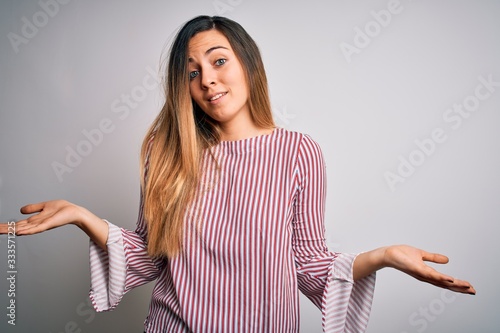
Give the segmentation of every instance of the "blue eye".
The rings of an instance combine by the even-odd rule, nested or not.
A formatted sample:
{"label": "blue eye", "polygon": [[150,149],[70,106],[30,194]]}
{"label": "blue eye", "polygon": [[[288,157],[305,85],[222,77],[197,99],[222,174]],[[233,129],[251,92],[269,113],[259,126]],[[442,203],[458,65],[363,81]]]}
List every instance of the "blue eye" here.
{"label": "blue eye", "polygon": [[219,59],[214,63],[218,66],[219,66],[223,65],[226,61],[226,59],[221,58],[223,59]]}
{"label": "blue eye", "polygon": [[194,79],[195,78],[199,75],[199,71],[193,71],[189,73],[189,75],[190,79]]}

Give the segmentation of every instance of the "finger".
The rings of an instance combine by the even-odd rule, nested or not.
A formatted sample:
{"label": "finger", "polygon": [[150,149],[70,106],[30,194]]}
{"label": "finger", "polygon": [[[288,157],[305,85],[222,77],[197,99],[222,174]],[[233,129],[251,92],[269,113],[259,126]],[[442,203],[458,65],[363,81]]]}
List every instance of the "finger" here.
{"label": "finger", "polygon": [[27,225],[23,228],[16,232],[16,234],[20,236],[27,235],[31,235],[40,233],[54,228],[55,227],[47,223],[40,223],[38,224],[29,224]]}
{"label": "finger", "polygon": [[41,218],[37,215],[31,217],[25,220],[26,221],[19,229],[17,233],[19,235],[30,235],[43,232],[49,230],[56,228],[58,226],[56,222],[58,222],[54,218],[54,214]]}
{"label": "finger", "polygon": [[471,288],[473,289],[472,285],[467,281],[456,279],[455,279],[453,283],[453,286],[460,288]]}
{"label": "finger", "polygon": [[0,234],[6,234],[10,231],[12,230],[12,224],[8,224],[7,222],[1,222],[0,225]]}
{"label": "finger", "polygon": [[27,223],[25,224],[37,224],[41,223],[53,214],[49,214],[44,211],[26,218],[24,221]]}
{"label": "finger", "polygon": [[440,283],[432,282],[428,282],[433,285],[441,288],[450,290],[456,292],[470,294],[475,294],[475,289],[471,286],[458,286],[452,283]]}
{"label": "finger", "polygon": [[420,272],[411,274],[414,277],[419,280],[430,283],[434,284],[438,284],[453,283],[455,279],[451,276],[442,273],[429,266],[425,265],[425,266]]}
{"label": "finger", "polygon": [[28,220],[23,220],[22,222],[18,222],[16,225],[16,235],[22,235],[24,231],[28,229],[33,227],[34,226],[30,224],[26,221]]}
{"label": "finger", "polygon": [[16,230],[16,235],[20,236],[25,235],[30,235],[34,234],[38,232],[40,232],[36,230],[40,228],[40,224],[24,224]]}
{"label": "finger", "polygon": [[455,278],[451,276],[440,272],[433,268],[429,266],[429,267],[433,272],[433,277],[436,281],[440,281],[446,283],[453,283],[455,282]]}
{"label": "finger", "polygon": [[23,214],[30,214],[42,211],[45,205],[45,202],[40,202],[42,203],[30,204],[26,205],[22,207],[21,206],[20,212]]}
{"label": "finger", "polygon": [[14,223],[16,224],[12,225],[11,223],[9,230],[10,231],[15,231],[16,235],[19,228],[20,228],[27,223],[26,220],[21,220]]}
{"label": "finger", "polygon": [[45,218],[36,218],[40,215],[36,215],[30,217],[26,219],[21,220],[17,222],[15,228],[17,236],[18,235],[22,235],[25,230],[30,229],[40,224],[44,223]]}
{"label": "finger", "polygon": [[456,292],[471,294],[475,294],[476,292],[472,285],[467,281],[460,280],[444,274],[437,271],[431,267],[428,267],[427,273],[424,275],[419,276],[421,277],[415,276],[415,277],[420,280],[434,285],[442,288],[449,289]]}
{"label": "finger", "polygon": [[474,295],[476,294],[476,291],[473,286],[468,286],[458,287],[455,286],[448,288],[453,291],[467,294]]}
{"label": "finger", "polygon": [[21,221],[14,222],[16,221],[6,222],[1,222],[0,225],[0,234],[6,234],[10,232],[17,231],[17,229],[21,222],[25,220],[21,220]]}
{"label": "finger", "polygon": [[471,286],[452,286],[448,287],[448,289],[453,291],[456,292],[467,294],[475,295],[476,294],[476,290]]}
{"label": "finger", "polygon": [[455,292],[464,293],[473,295],[477,294],[475,289],[469,282],[456,279],[453,283],[449,283],[442,285],[437,285],[440,287],[445,288],[451,290]]}
{"label": "finger", "polygon": [[47,219],[31,219],[34,217],[30,217],[30,218],[22,220],[15,222],[15,225],[11,224],[0,224],[0,234],[6,234],[10,232],[15,232],[16,235],[27,235],[37,233],[45,230],[52,229],[47,225],[43,225]]}
{"label": "finger", "polygon": [[35,230],[35,226],[28,226],[28,227],[21,229],[17,231],[16,230],[16,235],[19,236],[31,235],[36,233]]}
{"label": "finger", "polygon": [[38,214],[35,214],[25,219],[18,222],[17,223],[22,230],[22,227],[32,227],[32,226],[44,223],[48,218],[52,217],[55,213],[56,212],[48,212],[44,210],[40,210]]}
{"label": "finger", "polygon": [[440,264],[446,264],[449,262],[449,258],[446,256],[441,254],[435,253],[424,252],[423,255],[422,259],[425,261],[432,262]]}

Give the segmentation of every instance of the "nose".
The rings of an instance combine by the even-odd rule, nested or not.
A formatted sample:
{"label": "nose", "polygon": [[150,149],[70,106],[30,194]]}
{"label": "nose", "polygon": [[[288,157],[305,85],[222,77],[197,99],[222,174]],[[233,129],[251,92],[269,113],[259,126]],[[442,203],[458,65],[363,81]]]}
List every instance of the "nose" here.
{"label": "nose", "polygon": [[207,89],[212,86],[216,84],[217,80],[216,73],[214,72],[216,71],[211,68],[204,68],[201,72],[200,74],[201,78],[200,82],[201,82],[202,89]]}

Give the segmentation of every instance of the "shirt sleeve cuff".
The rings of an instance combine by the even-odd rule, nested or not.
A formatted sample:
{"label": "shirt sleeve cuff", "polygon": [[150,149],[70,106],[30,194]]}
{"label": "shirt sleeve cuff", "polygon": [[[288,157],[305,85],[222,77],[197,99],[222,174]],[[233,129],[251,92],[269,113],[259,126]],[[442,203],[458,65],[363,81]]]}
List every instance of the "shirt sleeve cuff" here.
{"label": "shirt sleeve cuff", "polygon": [[374,273],[354,283],[352,269],[354,261],[357,255],[341,253],[333,262],[329,270],[324,294],[322,302],[322,320],[323,332],[328,333],[358,333],[365,332],[368,324],[374,293],[376,274]]}
{"label": "shirt sleeve cuff", "polygon": [[117,306],[124,294],[125,289],[126,271],[126,263],[123,242],[122,231],[120,228],[105,220],[108,224],[109,230],[107,244],[107,251],[103,250],[92,240],[90,240],[90,260],[91,282],[91,287],[89,295],[96,312],[108,311],[112,310]]}

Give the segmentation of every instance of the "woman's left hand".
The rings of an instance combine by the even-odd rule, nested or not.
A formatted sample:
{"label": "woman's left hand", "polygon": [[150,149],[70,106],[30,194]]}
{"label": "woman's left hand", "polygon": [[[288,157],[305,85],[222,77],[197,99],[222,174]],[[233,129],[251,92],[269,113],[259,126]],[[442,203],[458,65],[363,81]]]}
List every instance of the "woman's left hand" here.
{"label": "woman's left hand", "polygon": [[471,294],[475,294],[476,292],[472,285],[466,281],[456,279],[448,275],[446,275],[427,265],[425,262],[431,262],[439,264],[445,264],[449,261],[448,257],[441,254],[434,253],[430,253],[426,251],[406,245],[395,245],[384,248],[384,256],[385,266],[394,268],[403,272],[421,281],[429,283],[439,287],[449,289],[456,292]]}
{"label": "woman's left hand", "polygon": [[456,279],[448,275],[446,275],[427,265],[426,262],[431,262],[441,264],[445,264],[449,262],[448,257],[441,254],[432,253],[407,245],[395,245],[377,249],[359,254],[356,258],[353,265],[353,278],[356,280],[363,278],[380,269],[387,267],[391,267],[407,274],[421,281],[429,283],[439,287],[448,289],[457,292],[469,294],[475,294],[476,290],[469,282]]}

